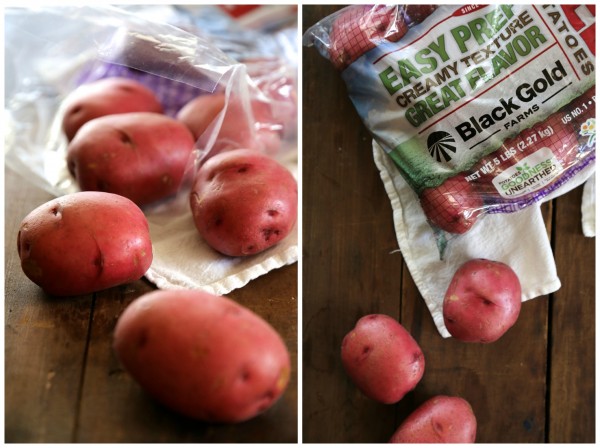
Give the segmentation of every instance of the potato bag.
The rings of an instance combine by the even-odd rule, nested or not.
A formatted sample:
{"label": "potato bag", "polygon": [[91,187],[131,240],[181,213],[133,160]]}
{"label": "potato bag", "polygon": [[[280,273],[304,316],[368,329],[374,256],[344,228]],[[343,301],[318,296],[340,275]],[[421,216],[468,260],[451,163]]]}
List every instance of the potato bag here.
{"label": "potato bag", "polygon": [[314,25],[304,36],[305,45],[313,45],[339,70],[358,113],[374,138],[394,161],[402,175],[420,198],[423,209],[434,228],[453,234],[466,233],[484,213],[510,213],[539,202],[576,177],[580,171],[595,162],[595,20],[593,7],[568,5],[410,5],[362,6],[354,5],[342,9]]}

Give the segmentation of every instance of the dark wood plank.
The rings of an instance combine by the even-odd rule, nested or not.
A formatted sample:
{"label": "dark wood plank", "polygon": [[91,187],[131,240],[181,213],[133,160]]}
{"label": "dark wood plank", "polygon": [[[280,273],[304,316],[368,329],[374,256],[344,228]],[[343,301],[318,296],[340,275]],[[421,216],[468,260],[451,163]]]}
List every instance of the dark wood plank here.
{"label": "dark wood plank", "polygon": [[36,188],[23,188],[24,180],[8,169],[5,176],[5,306],[5,441],[19,443],[46,442],[71,442],[74,432],[74,425],[83,370],[92,298],[91,296],[72,299],[52,298],[45,294],[25,276],[21,268],[16,248],[17,235],[22,219],[34,208],[52,198],[50,194]]}
{"label": "dark wood plank", "polygon": [[549,425],[548,442],[553,443],[595,443],[595,435],[595,318],[596,274],[595,267],[595,239],[583,237],[581,226],[581,205],[582,189],[579,188],[556,200],[554,250],[558,274],[563,286],[552,296],[551,317],[551,355],[549,379]]}
{"label": "dark wood plank", "polygon": [[[372,402],[359,393],[343,371],[340,358],[341,340],[363,314],[382,313],[399,318],[402,255],[397,252],[390,205],[372,157],[370,137],[362,125],[336,72],[315,50],[305,48],[303,52],[303,262],[303,442],[362,442],[383,441],[394,421],[394,408]],[[327,13],[340,7],[304,7],[304,26],[311,25]]]}

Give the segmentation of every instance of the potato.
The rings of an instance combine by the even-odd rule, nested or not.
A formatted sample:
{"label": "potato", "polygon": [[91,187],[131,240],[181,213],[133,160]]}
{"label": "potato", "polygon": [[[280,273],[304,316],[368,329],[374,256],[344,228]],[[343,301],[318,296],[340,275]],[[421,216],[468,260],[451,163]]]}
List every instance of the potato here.
{"label": "potato", "polygon": [[286,168],[267,156],[255,150],[240,149],[226,152],[209,158],[199,169],[190,196],[190,204],[196,226],[200,234],[207,243],[217,251],[230,256],[244,256],[259,253],[276,244],[287,236],[292,230],[297,218],[297,184],[293,176]]}
{"label": "potato", "polygon": [[521,308],[521,287],[519,279],[515,272],[506,264],[499,262],[482,259],[474,259],[463,264],[455,273],[445,295],[443,305],[443,314],[445,326],[453,337],[462,341],[488,343],[496,341],[516,322]]}
{"label": "potato", "polygon": [[51,295],[66,296],[87,294],[136,280],[143,276],[152,263],[152,249],[147,221],[143,213],[132,201],[117,195],[99,192],[79,192],[54,199],[33,210],[22,221],[18,235],[18,249],[22,268],[27,277]]}
{"label": "potato", "polygon": [[[216,153],[234,149],[253,149],[262,150],[268,153],[274,153],[278,151],[281,145],[281,139],[282,125],[277,123],[272,113],[270,103],[257,100],[251,100],[251,116],[247,115],[239,100],[231,98],[224,116],[212,152]],[[225,93],[216,93],[211,95],[202,95],[189,102],[177,113],[177,119],[183,122],[191,131],[198,140],[225,106]]]}
{"label": "potato", "polygon": [[99,80],[82,85],[72,92],[65,100],[65,111],[62,123],[62,129],[70,142],[84,123],[96,118],[107,115],[134,112],[148,112],[163,113],[162,106],[152,91],[139,82],[125,78],[114,77]]}
{"label": "potato", "polygon": [[220,93],[202,95],[195,98],[186,104],[177,114],[176,118],[185,124],[192,133],[196,140],[201,136],[225,106],[225,94]]}
{"label": "potato", "polygon": [[286,389],[290,375],[290,358],[286,346],[277,332],[263,319],[248,309],[227,298],[213,295],[203,291],[179,290],[175,291],[154,291],[143,296],[131,303],[119,318],[114,333],[113,347],[118,358],[125,368],[144,390],[167,407],[183,415],[196,419],[213,422],[234,423],[250,419],[270,408]]}
{"label": "potato", "polygon": [[87,123],[82,127],[68,147],[67,152],[67,162],[69,170],[76,179],[81,189],[88,191],[104,191],[125,196],[141,206],[166,198],[176,193],[180,187],[195,141],[187,128],[176,120],[160,114],[145,112],[138,112],[100,117]]}
{"label": "potato", "polygon": [[470,405],[467,401],[459,397],[439,395],[428,400],[420,406],[404,420],[390,439],[389,443],[474,443],[476,438],[477,424],[476,418]]}
{"label": "potato", "polygon": [[355,328],[344,337],[341,352],[342,362],[347,373],[359,389],[367,396],[377,401],[388,404],[395,403],[399,401],[416,386],[423,376],[425,364],[423,352],[417,343],[401,324],[396,320],[388,316],[380,314],[371,314],[363,317],[357,321]]}
{"label": "potato", "polygon": [[427,188],[420,194],[420,204],[428,220],[436,226],[448,232],[456,234],[462,234],[468,232],[478,219],[483,209],[484,205],[483,200],[479,194],[465,178],[464,176],[459,174],[445,180],[442,184],[437,187]]}
{"label": "potato", "polygon": [[287,76],[278,76],[274,79],[271,71],[271,76],[267,78],[257,79],[256,81],[259,88],[272,102],[272,111],[271,115],[272,119],[281,129],[280,134],[287,138],[295,137],[297,133],[298,102],[296,83],[294,78]]}

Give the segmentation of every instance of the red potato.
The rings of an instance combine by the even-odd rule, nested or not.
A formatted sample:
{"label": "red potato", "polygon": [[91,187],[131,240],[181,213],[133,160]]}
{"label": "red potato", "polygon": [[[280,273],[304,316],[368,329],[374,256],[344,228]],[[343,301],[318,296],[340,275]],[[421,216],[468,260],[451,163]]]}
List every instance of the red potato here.
{"label": "red potato", "polygon": [[420,194],[420,204],[428,220],[436,226],[448,232],[456,234],[462,234],[468,232],[478,219],[483,209],[484,204],[482,198],[474,188],[471,183],[467,181],[463,175],[460,174],[449,178],[437,187],[427,188]]}
{"label": "red potato", "polygon": [[394,5],[353,5],[345,8],[333,22],[330,34],[329,56],[331,61],[338,70],[343,70],[365,53],[374,48],[380,43],[385,40],[392,42],[398,41],[408,30],[404,15],[401,9]]}
{"label": "red potato", "polygon": [[225,106],[225,94],[221,93],[215,93],[198,96],[186,104],[178,113],[176,118],[185,124],[192,133],[196,140],[201,136]]}
{"label": "red potato", "polygon": [[519,279],[513,270],[504,263],[482,259],[474,259],[463,264],[454,275],[445,295],[443,306],[443,314],[445,326],[453,337],[464,342],[473,342],[490,343],[499,339],[517,321],[521,307],[521,287]]}
{"label": "red potato", "polygon": [[272,100],[272,105],[270,113],[272,120],[276,124],[269,126],[274,130],[282,129],[277,135],[281,134],[286,137],[291,137],[295,136],[297,132],[298,102],[296,83],[292,77],[286,76],[273,79],[264,79],[257,82],[258,87],[268,98]]}
{"label": "red potato", "polygon": [[466,400],[456,397],[439,395],[428,400],[420,406],[404,420],[390,439],[389,443],[474,443],[476,439],[477,423],[476,418],[470,405]]}
{"label": "red potato", "polygon": [[248,74],[265,97],[270,108],[269,113],[272,128],[280,128],[280,134],[285,138],[289,139],[297,134],[298,101],[296,73],[282,58],[275,56],[250,56],[240,60],[246,67]]}
{"label": "red potato", "polygon": [[345,336],[342,343],[341,355],[344,368],[357,387],[369,398],[387,404],[395,403],[399,401],[416,386],[423,376],[425,364],[424,355],[418,344],[400,323],[389,316],[378,314],[366,315],[358,320],[354,329]]}
{"label": "red potato", "polygon": [[18,250],[23,271],[28,277],[50,295],[67,296],[86,294],[137,280],[143,276],[152,263],[152,248],[147,221],[141,210],[130,200],[114,194],[95,192],[79,192],[54,199],[35,209],[22,221],[18,235]]}
{"label": "red potato", "polygon": [[[251,101],[251,113],[247,113],[240,102],[231,98],[219,129],[213,152],[217,153],[233,149],[256,149],[271,153],[277,152],[281,145],[281,131],[282,127],[273,116],[269,103],[256,100]],[[199,139],[224,108],[226,100],[224,93],[217,93],[210,95],[202,95],[189,102],[177,113],[177,119],[184,123],[190,130],[196,139]]]}
{"label": "red potato", "polygon": [[437,9],[438,5],[412,4],[405,6],[407,21],[410,24],[417,24],[425,20],[429,16]]}
{"label": "red potato", "polygon": [[197,229],[206,242],[217,251],[230,256],[244,256],[259,253],[278,243],[292,231],[297,218],[297,184],[293,176],[286,168],[262,153],[252,150],[240,149],[219,154],[208,159],[198,171],[190,196],[190,205]]}
{"label": "red potato", "polygon": [[89,191],[105,191],[125,196],[141,206],[166,198],[176,193],[180,187],[195,141],[189,130],[182,124],[176,120],[160,114],[139,112],[101,117],[86,123],[80,130],[67,148],[67,162],[69,170],[76,179],[81,189]]}
{"label": "red potato", "polygon": [[162,106],[152,91],[139,82],[125,78],[114,77],[103,79],[82,85],[71,93],[65,100],[65,111],[62,123],[63,130],[69,141],[73,139],[79,129],[86,123],[92,119],[107,115],[135,112],[146,112],[163,113]]}
{"label": "red potato", "polygon": [[[251,138],[251,132],[249,137],[246,137],[246,143],[239,146],[263,151],[268,154],[274,154],[278,152],[281,147],[284,128],[281,118],[284,118],[285,109],[278,110],[282,115],[278,118],[274,117],[273,106],[269,101],[253,100],[251,104],[252,113],[255,121],[254,126],[254,139]],[[235,119],[232,118],[226,121],[226,126],[222,131],[226,135],[235,135],[236,132]]]}
{"label": "red potato", "polygon": [[198,291],[157,291],[147,294],[132,302],[119,318],[115,329],[113,347],[120,362],[145,391],[169,408],[191,418],[213,422],[234,423],[247,420],[265,411],[275,403],[287,387],[290,376],[290,357],[284,342],[276,331],[263,319],[248,309],[229,299]]}

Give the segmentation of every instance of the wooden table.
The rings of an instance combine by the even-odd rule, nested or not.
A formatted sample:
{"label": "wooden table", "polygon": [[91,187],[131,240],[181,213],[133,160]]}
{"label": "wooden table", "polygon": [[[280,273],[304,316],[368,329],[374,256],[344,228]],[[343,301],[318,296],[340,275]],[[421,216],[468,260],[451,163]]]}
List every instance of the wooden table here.
{"label": "wooden table", "polygon": [[[467,344],[440,336],[399,252],[393,227],[391,206],[372,158],[371,140],[347,96],[344,83],[329,63],[312,48],[304,48],[303,55],[303,286],[302,292],[303,442],[376,443],[386,442],[403,419],[422,402],[436,394],[460,395],[471,403],[478,420],[477,442],[595,442],[595,239],[583,237],[580,219],[581,187],[543,207],[562,286],[556,293],[525,302],[517,324],[495,344]],[[372,313],[383,313],[397,318],[419,343],[426,357],[425,375],[417,387],[396,405],[384,405],[365,398],[350,381],[343,369],[339,354],[342,339],[360,317]],[[305,6],[302,13],[304,30],[340,6]]]}
{"label": "wooden table", "polygon": [[111,348],[112,334],[117,319],[127,305],[141,295],[156,288],[145,279],[91,295],[69,298],[51,298],[23,274],[15,246],[20,221],[34,208],[51,199],[49,194],[33,186],[12,171],[6,169],[5,200],[5,442],[32,442],[55,443],[79,442],[94,443],[194,442],[209,443],[264,442],[295,443],[298,437],[297,386],[297,263],[273,271],[228,294],[230,298],[251,309],[271,323],[284,339],[291,355],[292,374],[289,386],[281,399],[265,413],[250,421],[236,425],[207,424],[182,417],[166,409],[149,398],[120,366]]}

